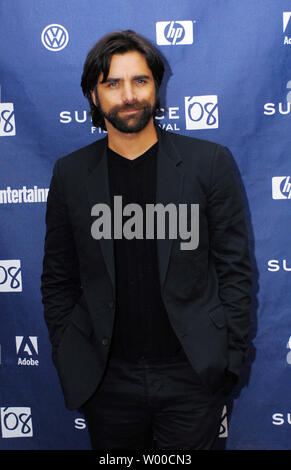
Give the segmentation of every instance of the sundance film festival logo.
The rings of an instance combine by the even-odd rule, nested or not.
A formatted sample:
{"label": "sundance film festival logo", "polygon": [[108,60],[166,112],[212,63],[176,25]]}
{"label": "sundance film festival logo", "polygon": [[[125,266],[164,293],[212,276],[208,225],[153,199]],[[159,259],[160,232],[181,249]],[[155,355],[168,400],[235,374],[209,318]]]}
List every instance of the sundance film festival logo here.
{"label": "sundance film festival logo", "polygon": [[[59,113],[59,122],[63,124],[86,124],[87,122],[91,123],[91,133],[107,134],[107,132],[99,127],[92,126],[92,120],[89,114],[86,110],[64,110]],[[180,120],[179,111],[179,106],[172,106],[165,108],[161,108],[161,113],[155,117],[156,122],[158,122],[159,127],[171,131],[179,131],[179,118]],[[165,120],[169,121],[171,122],[161,122]]]}
{"label": "sundance film festival logo", "polygon": [[185,109],[186,129],[191,130],[207,129],[211,129],[218,128],[219,124],[218,119],[218,99],[217,95],[206,95],[204,96],[189,96],[185,97]]}
{"label": "sundance film festival logo", "polygon": [[2,438],[11,438],[28,437],[32,437],[33,433],[31,411],[31,407],[0,407],[1,419],[1,426]]}
{"label": "sundance film festival logo", "polygon": [[0,260],[0,292],[22,292],[22,284],[21,271],[20,260]]}
{"label": "sundance film festival logo", "polygon": [[[15,120],[14,109],[14,104],[12,103],[4,103],[0,102],[0,132],[0,136],[15,136],[16,134]],[[1,102],[1,86],[0,88],[0,100]]]}
{"label": "sundance film festival logo", "polygon": [[193,21],[162,21],[156,23],[156,41],[158,45],[186,45],[193,44]]}
{"label": "sundance film festival logo", "polygon": [[278,177],[273,177],[272,180],[272,198],[275,199],[291,199],[291,180],[290,176],[282,176]]}
{"label": "sundance film festival logo", "polygon": [[41,41],[45,48],[51,51],[57,52],[63,49],[67,46],[69,39],[69,35],[67,30],[62,25],[56,24],[51,24],[46,26],[42,32],[41,37]]}
{"label": "sundance film festival logo", "polygon": [[[283,33],[289,32],[290,35],[291,32],[291,28],[290,24],[291,12],[283,12]],[[285,33],[284,40],[284,45],[290,45],[291,43],[291,38],[290,36],[286,34]]]}
{"label": "sundance film festival logo", "polygon": [[18,365],[33,366],[39,366],[38,353],[38,337],[34,336],[25,337],[23,336],[16,336],[16,352],[18,356]]}
{"label": "sundance film festival logo", "polygon": [[291,111],[291,80],[289,80],[286,85],[287,94],[286,95],[286,102],[272,103],[273,102],[265,103],[264,106],[264,114],[268,116],[271,116],[278,113],[282,115],[289,115]]}
{"label": "sundance film festival logo", "polygon": [[199,204],[190,204],[190,213],[188,216],[188,211],[187,204],[179,204],[178,208],[174,203],[170,203],[165,206],[161,203],[153,204],[146,204],[145,211],[141,205],[135,203],[127,204],[123,207],[122,202],[122,196],[114,196],[113,211],[113,218],[111,212],[111,207],[105,203],[98,203],[93,206],[91,212],[91,216],[97,216],[91,227],[91,234],[93,238],[98,240],[103,239],[112,239],[112,219],[113,221],[113,239],[120,239],[125,238],[129,240],[134,239],[154,239],[155,237],[159,239],[177,239],[178,235],[183,240],[190,240],[187,242],[180,242],[180,250],[193,250],[198,247],[199,239]]}
{"label": "sundance film festival logo", "polygon": [[274,413],[272,416],[272,424],[278,426],[284,425],[286,424],[291,425],[291,413],[289,412],[285,413]]}
{"label": "sundance film festival logo", "polygon": [[288,260],[286,259],[278,259],[280,260],[274,259],[270,259],[272,260],[268,260],[268,271],[273,272],[277,272],[281,270],[285,271],[286,272],[291,272],[290,262],[288,265]]}

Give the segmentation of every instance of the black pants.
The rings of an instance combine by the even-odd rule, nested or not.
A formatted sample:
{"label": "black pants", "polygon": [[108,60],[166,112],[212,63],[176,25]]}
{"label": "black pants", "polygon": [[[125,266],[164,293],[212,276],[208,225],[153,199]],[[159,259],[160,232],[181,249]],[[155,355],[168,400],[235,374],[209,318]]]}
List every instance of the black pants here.
{"label": "black pants", "polygon": [[168,450],[182,450],[211,449],[218,435],[223,405],[223,395],[219,392],[214,395],[203,385],[198,375],[194,371],[187,359],[182,357],[160,362],[148,362],[142,359],[137,363],[128,362],[115,358],[111,358],[103,380],[94,394],[81,408],[86,420],[93,449],[113,450],[117,449],[134,450],[153,450],[154,448]]}

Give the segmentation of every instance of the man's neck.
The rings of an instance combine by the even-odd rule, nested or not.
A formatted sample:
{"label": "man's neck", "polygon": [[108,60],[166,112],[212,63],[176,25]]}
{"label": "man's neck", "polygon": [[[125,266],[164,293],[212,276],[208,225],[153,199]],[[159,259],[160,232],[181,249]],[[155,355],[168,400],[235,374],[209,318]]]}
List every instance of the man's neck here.
{"label": "man's neck", "polygon": [[152,119],[147,126],[141,131],[137,133],[123,133],[114,128],[110,123],[106,123],[107,125],[108,139],[108,145],[110,149],[124,157],[130,159],[134,159],[146,152],[148,149],[158,141],[157,133]]}

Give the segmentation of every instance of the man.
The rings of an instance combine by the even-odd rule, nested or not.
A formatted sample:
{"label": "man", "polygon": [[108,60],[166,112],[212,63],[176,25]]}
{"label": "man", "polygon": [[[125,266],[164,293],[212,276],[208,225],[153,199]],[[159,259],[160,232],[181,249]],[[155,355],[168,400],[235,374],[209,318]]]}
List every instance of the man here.
{"label": "man", "polygon": [[[160,105],[158,94],[164,71],[163,63],[157,50],[144,38],[131,31],[123,31],[106,35],[90,51],[85,62],[81,85],[90,105],[93,124],[107,130],[108,136],[58,160],[55,165],[47,203],[45,252],[42,279],[42,292],[45,316],[52,344],[52,355],[60,378],[67,408],[82,410],[86,419],[93,449],[152,449],[153,438],[158,449],[212,449],[217,436],[225,396],[237,381],[246,352],[250,305],[251,271],[246,230],[240,193],[228,152],[220,145],[163,131],[155,123],[154,117]],[[147,229],[144,225],[142,237],[114,231],[121,214],[114,212],[116,196],[122,196],[122,207],[145,209],[154,203],[164,208],[199,207],[199,219],[195,211],[186,220],[200,234],[195,247],[181,249],[182,235],[170,236],[171,227],[168,223],[164,238],[157,236],[157,227],[161,222],[161,211],[155,221],[155,237],[146,237]],[[100,206],[111,208],[111,213],[100,217]],[[131,221],[129,212],[123,212],[124,226]]]}

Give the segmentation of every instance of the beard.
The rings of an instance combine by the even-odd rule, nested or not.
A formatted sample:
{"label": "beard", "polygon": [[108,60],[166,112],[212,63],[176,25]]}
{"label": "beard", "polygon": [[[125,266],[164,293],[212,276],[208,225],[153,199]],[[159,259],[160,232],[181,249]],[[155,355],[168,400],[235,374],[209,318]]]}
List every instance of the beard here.
{"label": "beard", "polygon": [[[153,106],[147,101],[143,101],[139,102],[129,103],[122,106],[116,106],[112,108],[109,112],[104,112],[99,103],[99,109],[104,119],[105,118],[119,131],[125,133],[137,133],[143,130],[149,122],[152,117],[154,116],[156,107],[156,102]],[[137,112],[132,113],[128,113],[128,115],[120,115],[119,113],[122,111],[126,111],[128,110],[137,110]]]}

